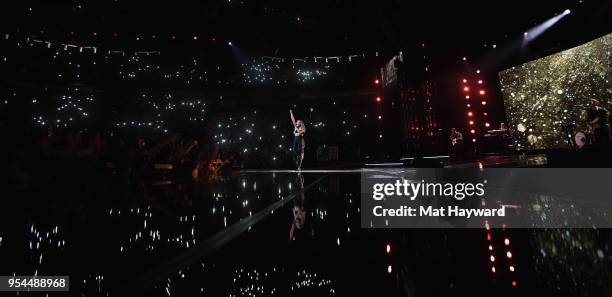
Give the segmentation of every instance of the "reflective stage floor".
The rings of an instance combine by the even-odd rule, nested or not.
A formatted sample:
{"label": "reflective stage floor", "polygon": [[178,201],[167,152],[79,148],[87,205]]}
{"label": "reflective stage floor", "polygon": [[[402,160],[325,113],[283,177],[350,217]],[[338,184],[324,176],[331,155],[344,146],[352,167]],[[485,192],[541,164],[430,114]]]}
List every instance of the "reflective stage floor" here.
{"label": "reflective stage floor", "polygon": [[[2,200],[0,227],[0,275],[70,275],[70,295],[77,296],[354,296],[371,295],[400,296],[513,295],[529,293],[560,296],[608,296],[612,294],[610,243],[612,236],[609,230],[563,230],[557,229],[535,230],[492,230],[490,239],[485,229],[416,230],[412,229],[372,230],[360,229],[360,174],[359,170],[247,171],[239,172],[213,183],[174,180],[125,182],[120,179],[86,175],[59,178],[42,183],[23,185]],[[18,296],[43,296],[36,293],[22,293]],[[67,296],[62,293],[49,293],[49,296]]]}

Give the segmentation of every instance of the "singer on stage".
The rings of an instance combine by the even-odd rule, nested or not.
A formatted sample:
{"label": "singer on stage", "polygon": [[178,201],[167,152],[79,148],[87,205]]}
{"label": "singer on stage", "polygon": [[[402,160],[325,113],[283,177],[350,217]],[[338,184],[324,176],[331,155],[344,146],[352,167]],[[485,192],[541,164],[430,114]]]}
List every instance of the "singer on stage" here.
{"label": "singer on stage", "polygon": [[296,120],[291,109],[290,111],[290,115],[292,123],[294,127],[294,131],[293,132],[295,137],[294,140],[293,145],[294,159],[296,163],[297,170],[301,170],[301,167],[304,156],[305,142],[304,138],[305,130],[305,125],[302,120]]}

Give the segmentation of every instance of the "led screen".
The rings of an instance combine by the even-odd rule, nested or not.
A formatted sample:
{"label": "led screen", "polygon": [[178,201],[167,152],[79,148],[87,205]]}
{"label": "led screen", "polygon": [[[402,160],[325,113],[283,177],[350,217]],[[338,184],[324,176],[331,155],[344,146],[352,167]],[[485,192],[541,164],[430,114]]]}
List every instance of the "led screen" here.
{"label": "led screen", "polygon": [[587,131],[586,118],[586,109],[591,98],[597,98],[605,108],[610,109],[612,101],[612,34],[608,34],[585,44],[505,70],[499,73],[506,112],[514,140],[516,149],[544,149],[568,147],[571,143],[567,139],[573,139],[575,134],[581,131]]}

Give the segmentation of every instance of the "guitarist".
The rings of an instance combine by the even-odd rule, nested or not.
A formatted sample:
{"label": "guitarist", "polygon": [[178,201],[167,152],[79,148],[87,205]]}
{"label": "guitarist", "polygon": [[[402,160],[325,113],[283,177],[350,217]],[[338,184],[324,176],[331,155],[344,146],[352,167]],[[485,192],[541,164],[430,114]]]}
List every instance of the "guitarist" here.
{"label": "guitarist", "polygon": [[610,141],[610,132],[608,122],[609,111],[606,109],[600,106],[600,102],[596,99],[591,99],[589,108],[587,110],[587,124],[590,130],[592,131],[596,145],[601,146],[609,145]]}
{"label": "guitarist", "polygon": [[463,149],[462,151],[463,143],[463,137],[461,133],[455,128],[451,128],[450,142],[451,140],[450,155],[451,159],[456,160],[460,159],[462,157]]}

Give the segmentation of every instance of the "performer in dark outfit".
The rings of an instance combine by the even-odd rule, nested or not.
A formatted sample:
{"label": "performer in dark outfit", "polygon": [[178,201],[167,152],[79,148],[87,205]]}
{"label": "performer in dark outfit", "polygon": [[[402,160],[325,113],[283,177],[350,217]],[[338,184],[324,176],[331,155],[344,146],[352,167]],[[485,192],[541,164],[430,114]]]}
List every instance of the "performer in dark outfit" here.
{"label": "performer in dark outfit", "polygon": [[605,108],[601,107],[599,101],[595,99],[591,99],[590,106],[587,110],[587,123],[590,129],[592,130],[595,143],[595,145],[600,146],[608,146],[610,143],[610,132],[608,120],[609,112]]}
{"label": "performer in dark outfit", "polygon": [[290,115],[292,123],[294,127],[294,134],[295,138],[293,143],[294,159],[296,163],[297,170],[301,170],[301,167],[304,156],[305,141],[304,138],[305,131],[306,129],[304,123],[300,120],[296,120],[291,109],[290,111]]}

